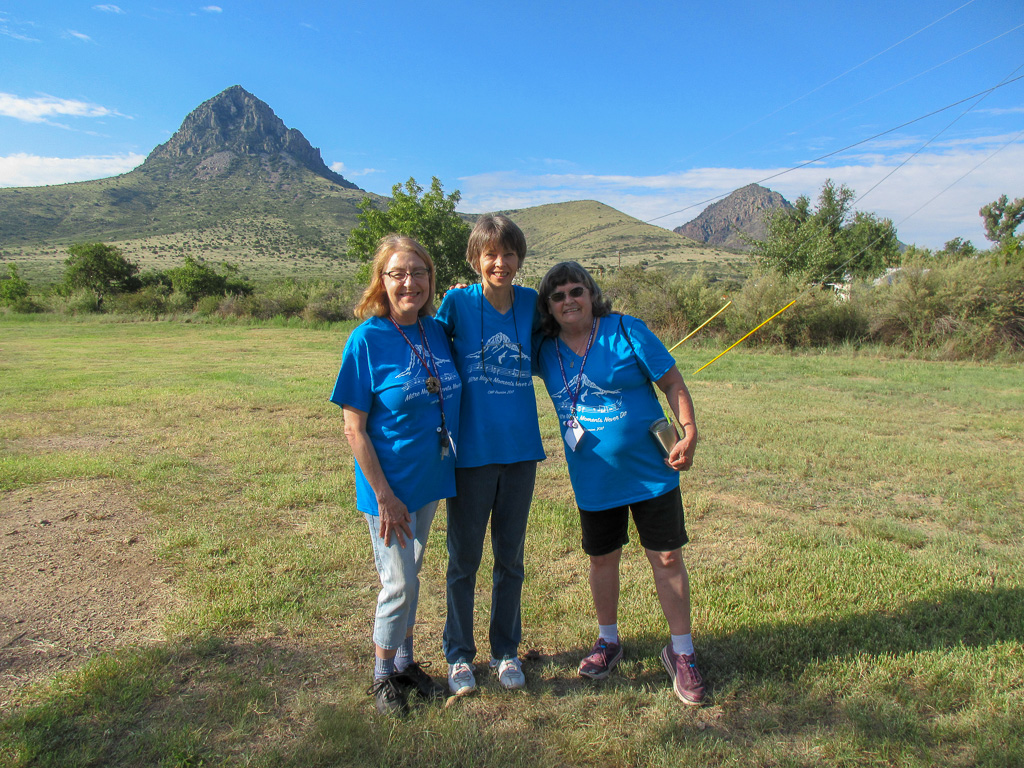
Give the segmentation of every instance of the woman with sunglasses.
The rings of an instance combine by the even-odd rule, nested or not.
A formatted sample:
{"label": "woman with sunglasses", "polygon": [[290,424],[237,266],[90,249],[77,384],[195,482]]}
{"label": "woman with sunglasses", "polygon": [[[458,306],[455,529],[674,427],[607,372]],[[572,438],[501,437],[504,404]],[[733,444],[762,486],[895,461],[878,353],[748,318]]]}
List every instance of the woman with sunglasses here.
{"label": "woman with sunglasses", "polygon": [[[598,639],[579,667],[580,676],[598,680],[606,678],[624,656],[618,632],[619,566],[631,513],[654,576],[657,593],[672,638],[660,653],[677,697],[686,704],[700,705],[706,691],[697,665],[691,636],[689,582],[680,548],[688,542],[677,472],[690,469],[697,440],[693,402],[672,356],[639,319],[614,313],[587,269],[570,260],[553,266],[540,283],[538,307],[543,326],[535,358],[559,419],[570,478],[581,517],[582,545],[590,560],[589,580],[598,623]],[[674,435],[663,455],[649,429],[664,415],[652,382],[664,393],[683,433]]]}
{"label": "woman with sunglasses", "polygon": [[512,283],[526,256],[526,239],[519,227],[504,215],[485,215],[478,220],[468,240],[467,261],[481,277],[481,283],[446,293],[437,317],[452,339],[456,365],[463,382],[459,452],[455,469],[456,491],[447,501],[448,528],[447,613],[442,646],[449,665],[448,682],[451,693],[461,696],[475,691],[474,602],[477,572],[481,562],[485,536],[490,522],[493,567],[489,631],[490,665],[503,689],[522,689],[526,682],[517,653],[521,639],[521,596],[524,577],[525,538],[538,461],[545,458],[539,430],[532,375],[531,336],[538,324],[536,291]]}
{"label": "woman with sunglasses", "polygon": [[381,584],[373,630],[375,650],[374,681],[370,689],[380,713],[403,714],[407,711],[407,693],[414,688],[423,699],[443,699],[445,692],[413,659],[413,639],[424,550],[439,500],[455,493],[454,470],[458,439],[461,384],[443,327],[433,318],[434,270],[430,256],[415,239],[391,234],[379,242],[371,266],[371,281],[354,312],[365,321],[348,336],[331,401],[343,408],[345,433],[355,458],[356,506],[365,516],[370,532],[375,564]]}

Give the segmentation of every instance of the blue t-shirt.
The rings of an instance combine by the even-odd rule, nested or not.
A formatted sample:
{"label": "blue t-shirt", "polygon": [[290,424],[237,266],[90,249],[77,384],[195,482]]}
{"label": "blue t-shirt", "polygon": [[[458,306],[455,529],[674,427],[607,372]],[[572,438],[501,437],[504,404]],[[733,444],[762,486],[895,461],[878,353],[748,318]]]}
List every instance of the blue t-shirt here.
{"label": "blue t-shirt", "polygon": [[482,285],[476,284],[467,288],[447,291],[436,317],[452,337],[457,368],[463,383],[461,408],[460,445],[457,466],[463,468],[545,459],[540,433],[532,375],[531,342],[533,329],[539,325],[536,290],[514,285],[512,307],[504,314],[495,309],[483,295]]}
{"label": "blue t-shirt", "polygon": [[[599,319],[592,346],[581,371],[584,360],[558,339],[545,337],[539,342],[537,354],[540,372],[558,415],[571,482],[578,506],[589,511],[598,511],[655,498],[679,486],[678,472],[669,468],[649,431],[650,424],[665,415],[651,381],[657,381],[676,364],[659,339],[639,319],[613,314]],[[565,442],[566,421],[570,419],[572,397],[580,390],[576,406],[576,419],[586,432],[573,451]],[[559,353],[564,367],[564,378],[559,363]]]}
{"label": "blue t-shirt", "polygon": [[[432,501],[455,495],[455,454],[442,457],[440,448],[441,398],[442,393],[446,429],[450,432],[459,453],[459,422],[461,386],[444,329],[431,317],[421,318],[426,344],[417,324],[400,326],[415,349],[415,353],[389,318],[371,317],[358,326],[347,339],[340,369],[331,400],[339,406],[347,405],[367,413],[366,429],[384,474],[393,492],[412,512]],[[357,510],[373,515],[379,515],[376,495],[356,461]],[[424,366],[422,360],[435,366],[442,385],[440,394],[428,394],[425,381],[431,374]]]}

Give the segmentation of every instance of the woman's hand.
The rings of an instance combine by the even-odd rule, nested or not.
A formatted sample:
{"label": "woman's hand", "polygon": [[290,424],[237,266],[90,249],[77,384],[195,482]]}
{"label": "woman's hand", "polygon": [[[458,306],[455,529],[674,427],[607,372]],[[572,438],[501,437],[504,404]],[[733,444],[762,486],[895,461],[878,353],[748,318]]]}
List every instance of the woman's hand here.
{"label": "woman's hand", "polygon": [[384,542],[385,546],[391,546],[391,534],[395,536],[400,547],[405,548],[407,539],[411,540],[413,536],[410,525],[411,519],[407,507],[388,489],[384,494],[378,495],[378,506],[380,526],[380,537]]}
{"label": "woman's hand", "polygon": [[665,459],[666,465],[676,471],[687,471],[692,467],[694,454],[696,445],[696,435],[695,430],[691,432],[687,430],[683,438],[677,441],[670,452],[669,457]]}
{"label": "woman's hand", "polygon": [[698,439],[693,404],[689,392],[677,367],[673,366],[656,384],[666,394],[667,400],[677,420],[678,429],[682,431],[682,436],[673,447],[665,461],[666,465],[676,471],[688,471],[692,466],[694,453]]}

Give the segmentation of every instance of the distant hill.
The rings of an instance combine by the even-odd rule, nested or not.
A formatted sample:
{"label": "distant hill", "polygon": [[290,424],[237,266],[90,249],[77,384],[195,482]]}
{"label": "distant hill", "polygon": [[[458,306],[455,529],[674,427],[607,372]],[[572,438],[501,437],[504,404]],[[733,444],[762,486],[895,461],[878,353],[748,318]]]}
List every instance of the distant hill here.
{"label": "distant hill", "polygon": [[709,206],[693,220],[672,231],[702,243],[742,251],[749,251],[749,244],[743,235],[755,239],[762,239],[767,235],[766,216],[773,211],[780,209],[792,209],[792,205],[780,194],[757,184],[750,184],[733,192],[725,198]]}
{"label": "distant hill", "polygon": [[313,148],[300,131],[288,128],[267,104],[236,84],[202,104],[187,116],[179,129],[168,142],[155,148],[137,171],[142,174],[171,181],[177,178],[196,178],[206,180],[220,176],[237,174],[248,158],[256,158],[271,182],[279,182],[282,175],[280,163],[307,170],[346,189],[359,190],[357,186],[327,167],[317,149]]}
{"label": "distant hill", "polygon": [[[288,128],[267,104],[236,84],[196,107],[169,140],[152,151],[142,165],[128,173],[107,179],[42,187],[0,188],[0,260],[16,260],[28,280],[58,279],[68,244],[92,239],[115,244],[144,268],[167,269],[191,254],[214,262],[229,261],[256,277],[332,277],[355,268],[345,257],[348,233],[357,225],[358,203],[366,196],[383,206],[387,198],[364,191],[326,166],[318,150],[296,129]],[[530,250],[524,276],[539,275],[555,261],[572,258],[599,270],[634,264],[689,269],[708,262],[735,272],[726,262],[735,257],[635,219],[598,202],[582,200],[509,212],[527,234]],[[471,223],[477,216],[463,215]]]}
{"label": "distant hill", "polygon": [[725,271],[734,271],[734,255],[680,236],[666,229],[648,224],[597,201],[588,200],[545,205],[504,212],[522,228],[528,243],[527,257],[522,271],[525,276],[541,276],[554,263],[565,260],[573,260],[598,273],[611,268],[637,265],[688,270],[704,265],[725,267]]}
{"label": "distant hill", "polygon": [[24,253],[61,252],[72,242],[95,239],[119,244],[130,258],[146,266],[165,267],[187,255],[240,262],[273,259],[336,259],[344,254],[347,234],[357,223],[357,204],[367,193],[328,168],[300,131],[287,128],[269,106],[239,86],[233,86],[195,108],[168,142],[155,148],[142,165],[128,173],[112,178],[53,186],[0,189],[0,245],[8,258]]}

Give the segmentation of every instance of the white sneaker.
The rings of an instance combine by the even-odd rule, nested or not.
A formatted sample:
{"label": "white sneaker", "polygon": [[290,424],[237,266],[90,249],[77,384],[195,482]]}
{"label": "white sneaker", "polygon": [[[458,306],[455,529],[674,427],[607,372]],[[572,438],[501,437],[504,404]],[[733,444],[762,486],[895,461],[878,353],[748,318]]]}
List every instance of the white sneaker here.
{"label": "white sneaker", "polygon": [[490,662],[490,666],[492,670],[496,669],[499,683],[505,688],[509,690],[520,689],[525,687],[526,683],[525,675],[522,671],[521,664],[518,658],[512,658],[504,659],[500,661],[492,658]]}
{"label": "white sneaker", "polygon": [[457,662],[448,665],[448,683],[450,691],[457,696],[466,695],[472,693],[476,690],[476,684],[475,679],[471,665],[465,662]]}

